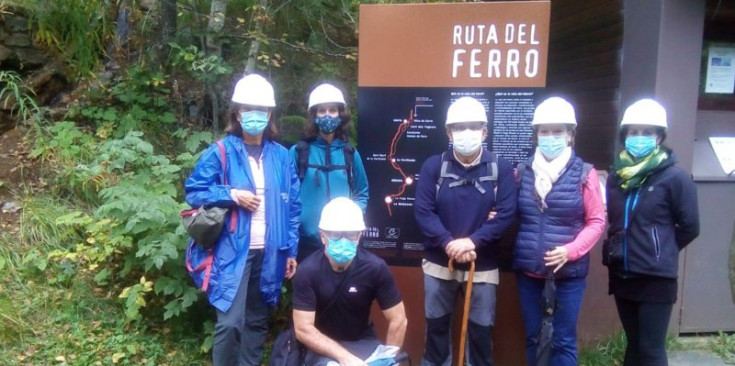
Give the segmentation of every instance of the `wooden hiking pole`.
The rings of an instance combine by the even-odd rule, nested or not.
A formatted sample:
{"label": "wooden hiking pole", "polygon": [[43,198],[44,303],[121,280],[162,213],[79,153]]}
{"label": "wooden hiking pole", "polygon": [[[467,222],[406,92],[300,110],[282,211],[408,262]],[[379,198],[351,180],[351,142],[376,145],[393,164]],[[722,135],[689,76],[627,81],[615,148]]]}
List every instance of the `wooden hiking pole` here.
{"label": "wooden hiking pole", "polygon": [[[469,313],[470,308],[471,296],[475,267],[475,262],[473,259],[470,263],[470,267],[465,294],[463,314],[462,316],[460,340],[457,366],[464,366],[464,359],[465,347]],[[448,265],[450,272],[454,272],[453,259],[450,258]]]}

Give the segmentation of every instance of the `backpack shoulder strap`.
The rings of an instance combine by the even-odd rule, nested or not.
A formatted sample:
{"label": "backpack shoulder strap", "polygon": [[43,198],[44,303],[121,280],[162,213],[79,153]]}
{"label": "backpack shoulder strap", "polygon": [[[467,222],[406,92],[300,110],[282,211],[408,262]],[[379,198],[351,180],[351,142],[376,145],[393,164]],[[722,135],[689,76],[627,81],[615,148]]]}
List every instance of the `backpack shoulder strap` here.
{"label": "backpack shoulder strap", "polygon": [[348,179],[348,183],[351,191],[354,190],[354,177],[352,169],[353,165],[354,155],[355,148],[350,144],[346,142],[343,146],[343,151],[345,163],[345,168]]}
{"label": "backpack shoulder strap", "polygon": [[441,166],[440,174],[436,184],[436,199],[438,199],[440,189],[442,185],[445,178],[450,178],[455,180],[459,180],[461,178],[457,175],[449,172],[449,167],[451,163],[450,159],[446,159],[446,152],[443,152],[441,156],[440,162]]}
{"label": "backpack shoulder strap", "polygon": [[223,181],[225,185],[229,185],[228,183],[227,172],[226,165],[227,167],[226,158],[226,150],[224,146],[223,140],[218,140],[216,143],[219,149],[220,154],[220,158],[222,169],[223,177]]}
{"label": "backpack shoulder strap", "polygon": [[487,171],[487,175],[479,178],[478,180],[479,182],[490,181],[497,181],[498,177],[498,169],[497,156],[494,152],[490,152],[491,157],[490,161],[486,163]]}
{"label": "backpack shoulder strap", "polygon": [[300,181],[303,181],[305,173],[307,168],[309,157],[310,143],[304,140],[299,140],[296,144],[296,149],[298,161],[298,172]]}

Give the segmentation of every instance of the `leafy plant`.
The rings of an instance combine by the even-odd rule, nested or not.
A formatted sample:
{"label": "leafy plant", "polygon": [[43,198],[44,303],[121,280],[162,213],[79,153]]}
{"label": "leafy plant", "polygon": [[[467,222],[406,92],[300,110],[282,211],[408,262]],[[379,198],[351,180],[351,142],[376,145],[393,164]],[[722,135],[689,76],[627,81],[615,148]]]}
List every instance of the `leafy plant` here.
{"label": "leafy plant", "polygon": [[36,27],[35,37],[37,42],[57,52],[66,62],[73,74],[80,75],[85,75],[89,73],[99,64],[100,56],[104,51],[106,41],[112,33],[113,23],[106,10],[114,8],[109,0],[28,0],[25,5],[31,10],[33,23]]}
{"label": "leafy plant", "polygon": [[28,121],[33,115],[38,114],[40,110],[34,98],[35,93],[29,88],[22,84],[22,80],[19,74],[13,71],[0,70],[0,101],[2,101],[2,108],[11,110],[13,114],[19,117],[21,121]]}
{"label": "leafy plant", "polygon": [[728,334],[723,332],[719,332],[717,336],[710,339],[709,348],[716,354],[728,363],[731,364],[735,364],[735,334]]}

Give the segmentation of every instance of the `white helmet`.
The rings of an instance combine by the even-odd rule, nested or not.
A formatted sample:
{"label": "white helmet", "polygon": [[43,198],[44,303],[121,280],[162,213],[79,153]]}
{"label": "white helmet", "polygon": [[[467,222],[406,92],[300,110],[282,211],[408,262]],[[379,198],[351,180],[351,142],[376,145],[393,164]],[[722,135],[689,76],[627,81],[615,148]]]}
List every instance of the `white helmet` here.
{"label": "white helmet", "polygon": [[309,98],[308,109],[310,109],[314,106],[321,104],[330,103],[335,103],[339,104],[346,105],[346,103],[342,92],[338,88],[333,85],[327,83],[323,83],[314,88],[310,94]]}
{"label": "white helmet", "polygon": [[336,232],[345,231],[364,231],[365,227],[362,210],[357,204],[348,198],[344,197],[338,197],[326,204],[322,210],[319,225],[320,230]]}
{"label": "white helmet", "polygon": [[567,124],[575,126],[577,125],[574,108],[567,100],[559,97],[550,97],[539,104],[535,109],[532,124],[532,126],[547,124]]}
{"label": "white helmet", "polygon": [[231,100],[236,103],[255,106],[274,107],[276,106],[273,86],[262,76],[255,74],[251,74],[246,76],[245,76],[237,82]]}
{"label": "white helmet", "polygon": [[668,129],[666,111],[656,100],[646,98],[637,101],[629,106],[625,111],[620,125],[621,127],[627,125],[646,125],[660,127]]}
{"label": "white helmet", "polygon": [[448,109],[447,114],[446,125],[457,123],[472,122],[488,122],[487,115],[484,105],[473,97],[461,97],[453,102]]}

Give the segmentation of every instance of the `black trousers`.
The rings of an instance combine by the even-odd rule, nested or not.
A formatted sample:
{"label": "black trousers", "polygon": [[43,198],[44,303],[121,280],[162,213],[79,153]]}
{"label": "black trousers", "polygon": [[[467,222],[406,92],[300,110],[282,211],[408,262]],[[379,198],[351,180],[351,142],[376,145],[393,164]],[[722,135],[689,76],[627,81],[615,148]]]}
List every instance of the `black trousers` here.
{"label": "black trousers", "polygon": [[627,300],[615,296],[616,305],[627,339],[627,344],[623,366],[668,366],[666,350],[666,337],[671,314],[673,307],[673,303],[650,303]]}

